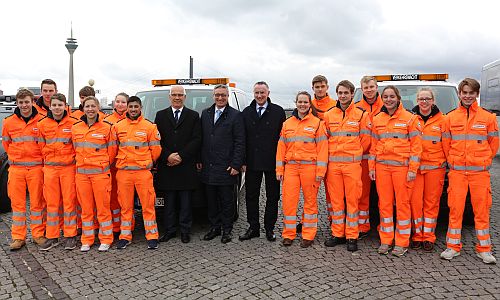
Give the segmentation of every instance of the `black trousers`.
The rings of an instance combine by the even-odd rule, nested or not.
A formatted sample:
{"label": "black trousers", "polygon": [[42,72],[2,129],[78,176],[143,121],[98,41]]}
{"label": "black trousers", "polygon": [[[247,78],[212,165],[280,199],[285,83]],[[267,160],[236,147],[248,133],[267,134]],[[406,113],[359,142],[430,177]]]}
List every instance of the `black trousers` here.
{"label": "black trousers", "polygon": [[191,204],[192,194],[192,190],[170,190],[166,191],[162,191],[165,197],[165,205],[164,209],[165,213],[165,223],[166,233],[177,233],[177,226],[176,209],[178,203],[179,211],[179,225],[181,233],[190,233],[192,224],[192,209]]}
{"label": "black trousers", "polygon": [[212,229],[216,230],[220,230],[222,228],[223,232],[230,232],[233,227],[233,221],[235,205],[235,200],[233,196],[233,185],[211,185],[207,184],[205,186],[207,202],[208,216],[209,221]]}
{"label": "black trousers", "polygon": [[274,230],[278,214],[278,207],[280,196],[280,183],[276,178],[276,171],[261,171],[249,170],[248,167],[245,174],[246,194],[246,198],[247,220],[253,230],[260,230],[259,215],[259,205],[260,191],[263,174],[265,177],[266,201],[264,219],[264,228],[267,230]]}

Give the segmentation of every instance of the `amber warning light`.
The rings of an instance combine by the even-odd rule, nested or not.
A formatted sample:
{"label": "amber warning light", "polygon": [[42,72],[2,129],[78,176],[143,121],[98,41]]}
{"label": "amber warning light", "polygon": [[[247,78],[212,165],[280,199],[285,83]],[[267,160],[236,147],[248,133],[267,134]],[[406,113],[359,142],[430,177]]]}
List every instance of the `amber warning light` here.
{"label": "amber warning light", "polygon": [[400,75],[380,75],[374,76],[377,81],[406,81],[413,80],[434,81],[446,81],[448,78],[448,74],[404,74]]}
{"label": "amber warning light", "polygon": [[185,79],[168,79],[152,80],[152,85],[155,86],[159,86],[180,85],[187,85],[202,84],[209,85],[224,84],[228,84],[229,82],[229,78],[189,78]]}

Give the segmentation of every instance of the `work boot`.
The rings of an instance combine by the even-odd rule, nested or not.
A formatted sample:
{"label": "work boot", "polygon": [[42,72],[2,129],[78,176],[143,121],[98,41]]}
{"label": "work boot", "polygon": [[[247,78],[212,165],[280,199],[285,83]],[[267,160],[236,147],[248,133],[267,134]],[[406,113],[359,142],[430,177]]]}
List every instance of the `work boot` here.
{"label": "work boot", "polygon": [[75,237],[68,237],[67,239],[66,237],[64,248],[66,250],[72,250],[76,248],[76,244],[77,242]]}
{"label": "work boot", "polygon": [[305,248],[306,248],[310,247],[313,243],[314,241],[312,240],[302,239],[300,245],[300,247]]}
{"label": "work boot", "polygon": [[15,251],[21,249],[26,244],[25,240],[21,240],[17,239],[10,244],[10,249],[11,251]]}
{"label": "work boot", "polygon": [[478,252],[477,255],[481,260],[482,258],[483,263],[488,264],[496,264],[496,258],[490,253],[492,252]]}
{"label": "work boot", "polygon": [[324,243],[325,246],[328,247],[333,247],[337,245],[344,244],[346,243],[346,239],[345,237],[341,237],[341,238],[333,236],[333,237],[328,238]]}
{"label": "work boot", "polygon": [[347,239],[347,250],[351,252],[354,252],[358,250],[357,241],[357,239]]}
{"label": "work boot", "polygon": [[429,241],[424,241],[423,244],[423,250],[427,252],[432,252],[434,249],[434,243],[433,243]]}
{"label": "work boot", "polygon": [[395,246],[393,250],[392,249],[392,254],[393,256],[402,257],[408,250],[408,248],[399,246]]}
{"label": "work boot", "polygon": [[35,237],[32,239],[34,243],[35,243],[39,246],[43,245],[47,240],[48,239],[42,236],[40,237],[36,237],[35,239]]}
{"label": "work boot", "polygon": [[441,258],[446,260],[450,260],[454,258],[455,257],[460,255],[460,252],[458,252],[450,248],[445,249],[440,255]]}
{"label": "work boot", "polygon": [[367,237],[369,233],[370,232],[366,232],[360,231],[358,235],[358,239],[361,240]]}
{"label": "work boot", "polygon": [[381,244],[378,249],[377,252],[382,255],[387,255],[389,252],[391,248],[391,246],[387,244]]}
{"label": "work boot", "polygon": [[56,238],[52,238],[54,239],[47,239],[46,242],[41,245],[40,245],[39,249],[42,251],[47,251],[56,246],[59,245],[59,240]]}
{"label": "work boot", "polygon": [[422,246],[422,242],[420,241],[411,241],[411,248],[415,250],[420,249]]}
{"label": "work boot", "polygon": [[283,238],[282,244],[285,246],[291,246],[293,241],[291,239],[285,238],[284,240]]}
{"label": "work boot", "polygon": [[298,234],[302,232],[302,230],[303,224],[299,222],[299,223],[296,224],[296,233]]}

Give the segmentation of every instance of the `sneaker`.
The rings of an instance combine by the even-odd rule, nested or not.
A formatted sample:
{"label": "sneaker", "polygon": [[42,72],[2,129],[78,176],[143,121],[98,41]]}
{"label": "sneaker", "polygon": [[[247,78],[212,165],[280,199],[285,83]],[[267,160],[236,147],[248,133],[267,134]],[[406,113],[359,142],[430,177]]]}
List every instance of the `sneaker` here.
{"label": "sneaker", "polygon": [[44,237],[43,236],[39,237],[33,238],[33,242],[40,246],[44,244],[47,240],[48,239]]}
{"label": "sneaker", "polygon": [[91,246],[92,245],[85,244],[81,246],[80,251],[83,252],[88,252],[90,250]]}
{"label": "sneaker", "polygon": [[423,244],[423,250],[427,252],[432,252],[434,249],[434,243],[429,241],[424,241]]}
{"label": "sneaker", "polygon": [[152,250],[157,249],[158,249],[158,240],[156,239],[152,239],[147,241],[148,249]]}
{"label": "sneaker", "polygon": [[59,240],[56,238],[52,238],[54,239],[47,239],[46,242],[41,245],[40,245],[39,249],[42,251],[47,251],[58,245],[59,245]]}
{"label": "sneaker", "polygon": [[450,248],[445,249],[440,255],[441,258],[446,260],[450,260],[454,258],[455,257],[460,255],[460,252],[458,252]]}
{"label": "sneaker", "polygon": [[395,246],[391,253],[393,256],[402,257],[406,252],[407,254],[408,249],[407,247]]}
{"label": "sneaker", "polygon": [[118,249],[125,249],[128,245],[132,244],[130,243],[132,242],[125,239],[121,239],[117,242],[116,247]]}
{"label": "sneaker", "polygon": [[411,243],[410,247],[415,250],[422,248],[422,242],[420,241],[411,241]]}
{"label": "sneaker", "polygon": [[378,249],[377,252],[382,255],[387,255],[389,252],[391,248],[391,246],[386,244],[381,244]]}
{"label": "sneaker", "polygon": [[64,249],[67,250],[72,250],[76,248],[76,238],[74,237],[69,237],[65,239]]}
{"label": "sneaker", "polygon": [[98,251],[103,252],[105,252],[109,250],[110,246],[110,244],[100,244],[99,249],[98,247]]}
{"label": "sneaker", "polygon": [[26,245],[26,244],[25,240],[21,240],[17,239],[10,244],[10,249],[11,251],[15,251],[20,249]]}
{"label": "sneaker", "polygon": [[496,264],[496,258],[490,253],[492,252],[478,252],[477,255],[481,260],[482,258],[483,263],[488,264]]}

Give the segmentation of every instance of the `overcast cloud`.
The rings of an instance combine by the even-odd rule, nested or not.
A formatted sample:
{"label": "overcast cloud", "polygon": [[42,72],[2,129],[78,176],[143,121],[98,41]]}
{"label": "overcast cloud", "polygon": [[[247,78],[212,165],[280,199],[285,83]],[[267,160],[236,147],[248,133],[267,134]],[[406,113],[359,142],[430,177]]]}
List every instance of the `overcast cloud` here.
{"label": "overcast cloud", "polygon": [[79,46],[74,55],[75,87],[76,92],[91,78],[95,80],[95,87],[101,91],[101,96],[111,99],[119,92],[124,91],[134,95],[138,91],[151,88],[151,80],[155,78],[188,78],[189,56],[193,55],[195,77],[228,77],[241,88],[249,92],[254,82],[264,80],[270,84],[272,98],[288,106],[295,92],[303,89],[310,90],[310,80],[314,75],[323,74],[329,78],[332,88],[341,79],[348,79],[357,84],[362,75],[377,74],[431,72],[450,73],[450,81],[456,82],[468,75],[480,79],[481,66],[500,58],[500,32],[498,28],[500,1],[351,1],[234,1],[223,0],[201,1],[188,0],[180,1],[92,1],[10,1],[0,4],[2,15],[0,65],[0,89],[7,94],[15,93],[19,86],[38,86],[43,78],[52,78],[58,83],[60,92],[67,93],[69,56],[63,44],[70,33],[70,21]]}

